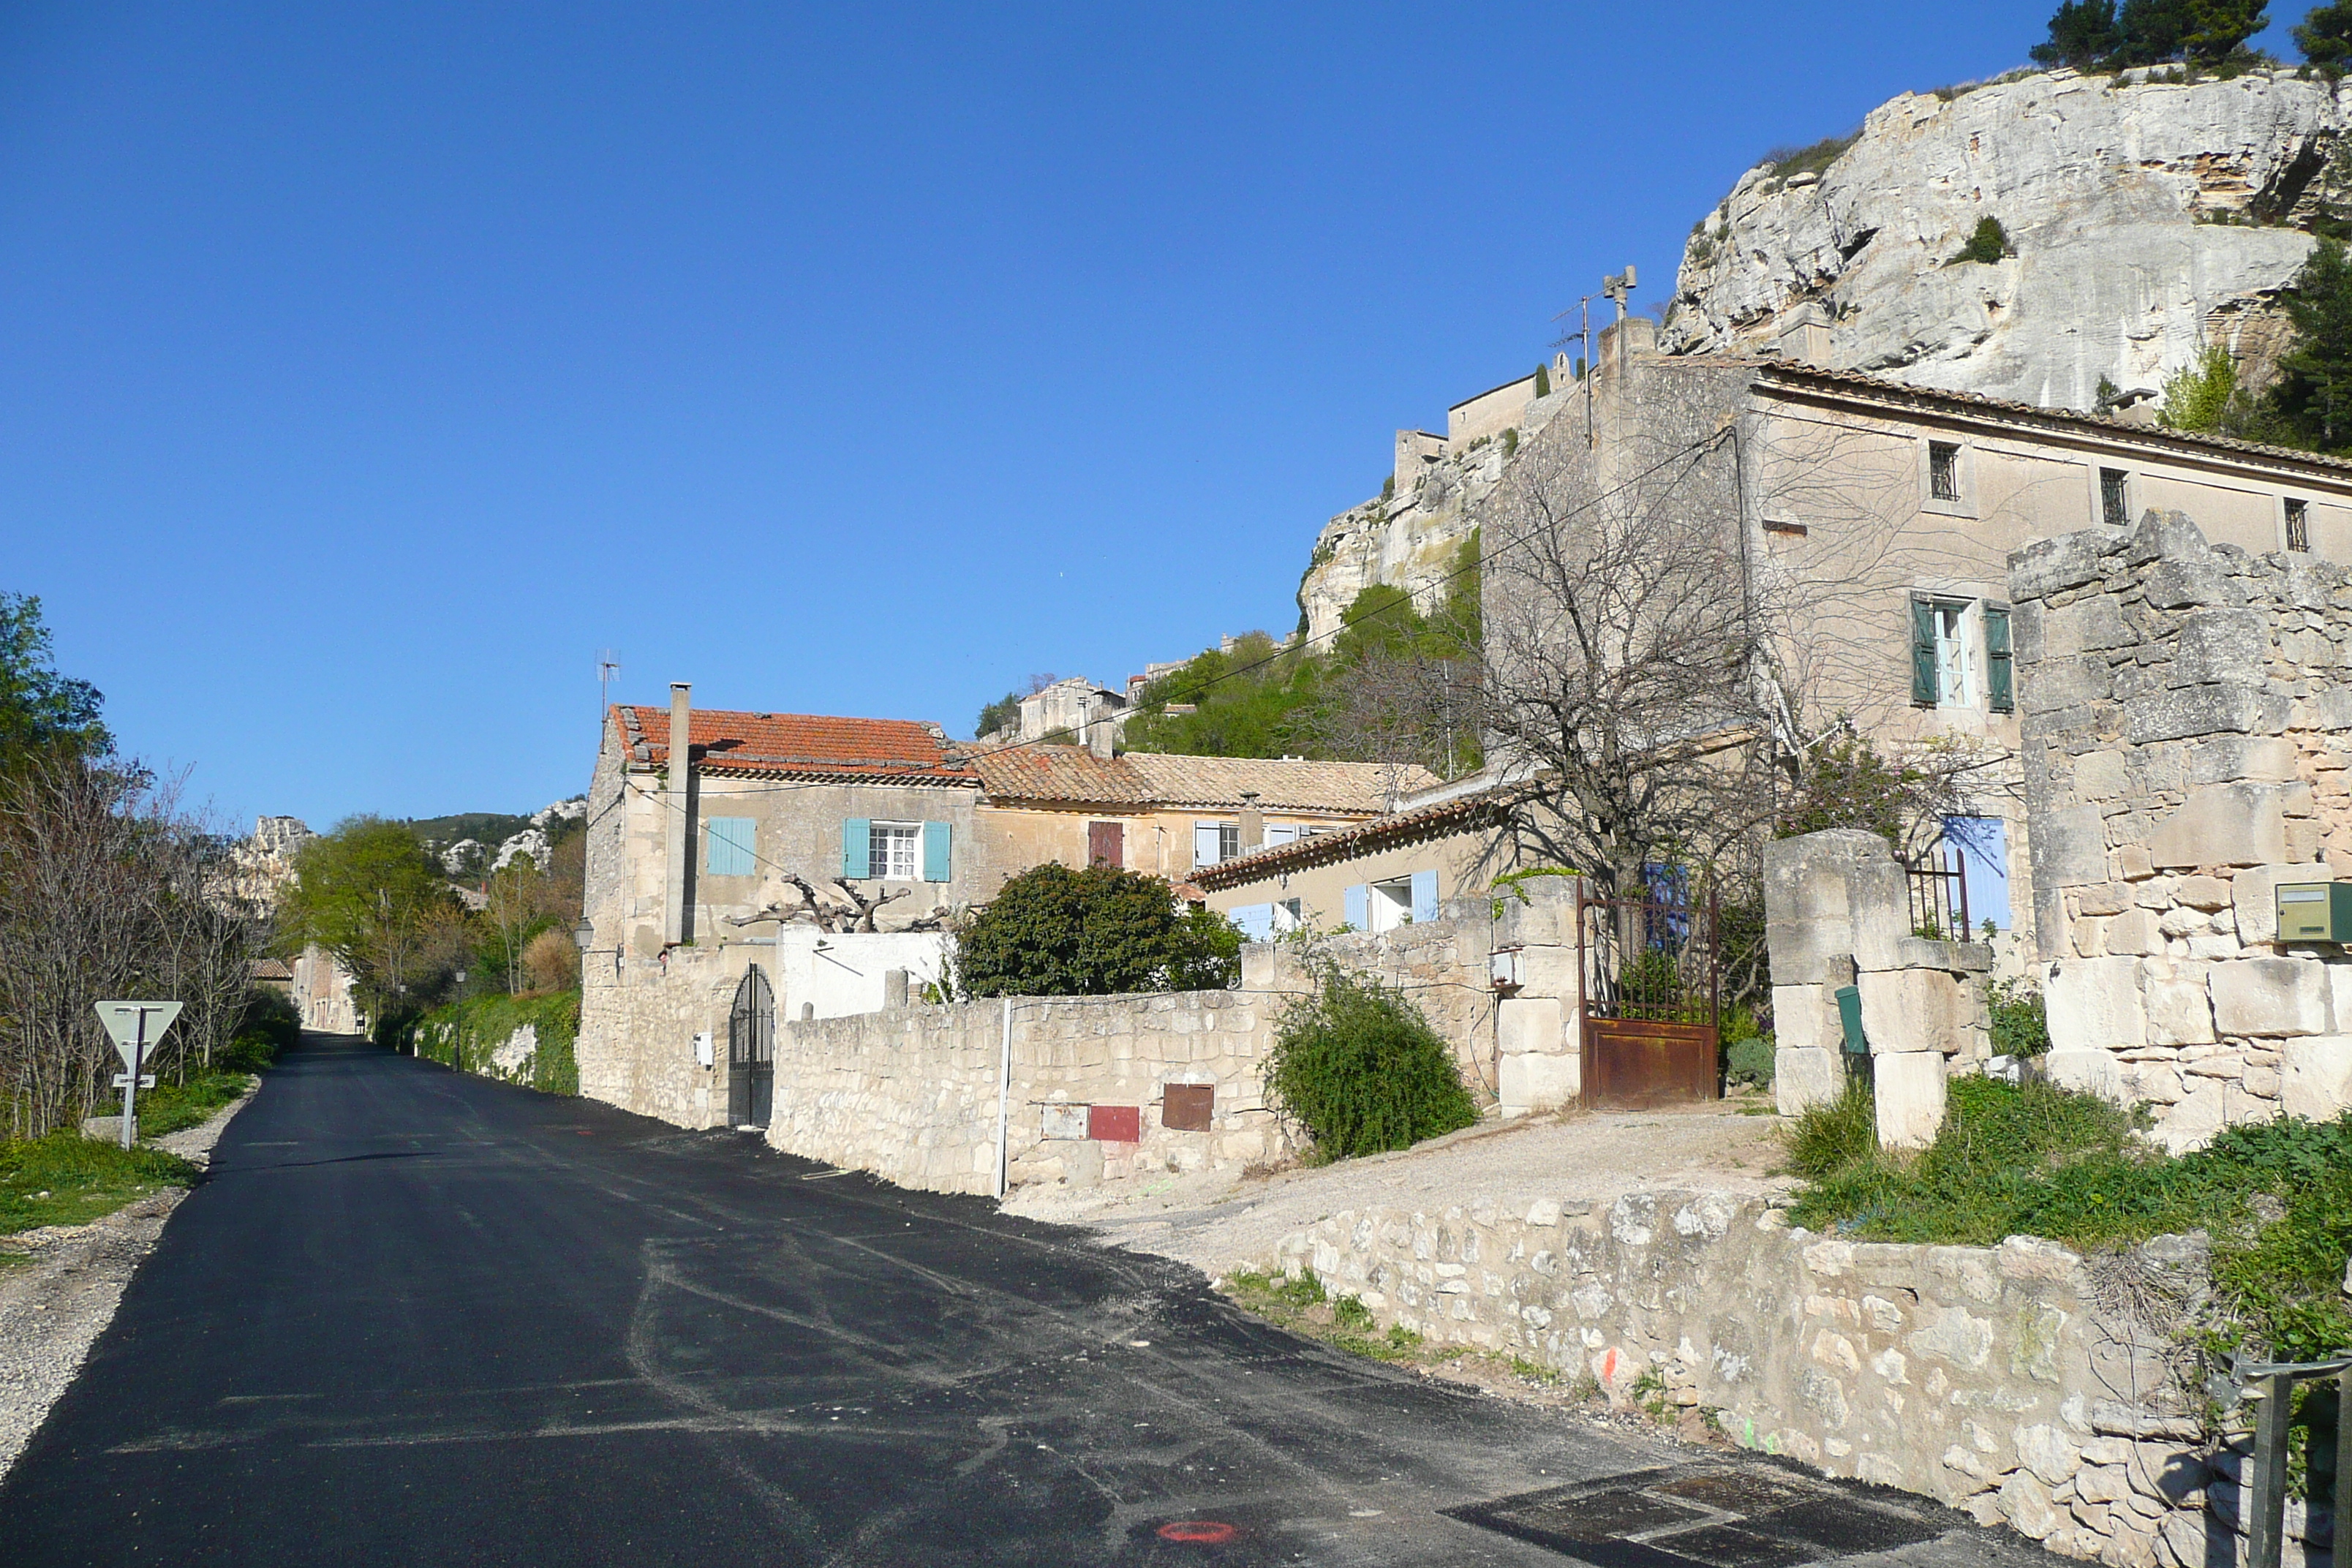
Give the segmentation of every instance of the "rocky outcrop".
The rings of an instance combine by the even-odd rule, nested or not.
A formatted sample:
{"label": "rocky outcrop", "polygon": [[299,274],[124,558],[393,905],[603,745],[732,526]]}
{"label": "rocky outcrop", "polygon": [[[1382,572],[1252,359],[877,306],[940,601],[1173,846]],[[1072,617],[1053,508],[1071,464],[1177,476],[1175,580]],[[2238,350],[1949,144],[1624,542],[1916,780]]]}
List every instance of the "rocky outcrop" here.
{"label": "rocky outcrop", "polygon": [[[1770,350],[1793,332],[1786,352],[1918,384],[2060,406],[2091,407],[2103,376],[2125,391],[2153,391],[2209,338],[2229,345],[2259,380],[2277,349],[2274,302],[2315,243],[2306,226],[2352,177],[2336,153],[2347,117],[2336,85],[2280,71],[2186,83],[2131,73],[2125,80],[2057,70],[1964,89],[1903,95],[1872,111],[1853,143],[1822,167],[1819,156],[1752,168],[1688,240],[1662,347],[1672,353]],[[1999,219],[2015,254],[1995,262],[1952,262],[1984,216]]]}
{"label": "rocky outcrop", "polygon": [[[1444,600],[1461,548],[1478,524],[1475,507],[1497,485],[1517,442],[1543,427],[1569,400],[1566,387],[1528,402],[1523,420],[1505,437],[1477,438],[1457,450],[1433,437],[1421,437],[1419,451],[1401,454],[1391,491],[1332,517],[1319,533],[1297,594],[1307,637],[1318,641],[1337,634],[1343,614],[1365,588],[1379,585],[1399,587],[1410,595],[1416,609],[1425,613]],[[1401,449],[1420,433],[1402,433]]]}

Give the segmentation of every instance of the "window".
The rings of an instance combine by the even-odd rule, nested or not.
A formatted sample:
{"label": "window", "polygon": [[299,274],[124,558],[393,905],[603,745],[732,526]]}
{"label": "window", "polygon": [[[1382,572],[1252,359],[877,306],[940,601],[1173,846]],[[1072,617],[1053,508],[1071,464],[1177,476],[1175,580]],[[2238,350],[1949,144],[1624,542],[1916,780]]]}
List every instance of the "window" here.
{"label": "window", "polygon": [[1297,931],[1304,924],[1303,900],[1296,898],[1276,901],[1272,907],[1272,931],[1276,935]]}
{"label": "window", "polygon": [[[1958,708],[1972,705],[1975,696],[1969,601],[1918,598],[1912,601],[1913,639],[1913,701],[1922,707]],[[2006,655],[2006,613],[2002,616],[2003,648]]]}
{"label": "window", "polygon": [[2126,474],[2123,469],[2101,468],[2099,474],[2101,517],[2105,525],[2119,527],[2127,525],[2129,519]]}
{"label": "window", "polygon": [[1380,882],[1350,886],[1345,889],[1345,916],[1347,924],[1354,930],[1380,933],[1408,924],[1433,921],[1438,915],[1436,871],[1425,870]]}
{"label": "window", "polygon": [[875,822],[869,826],[868,878],[874,879],[897,880],[919,880],[919,825]]}
{"label": "window", "polygon": [[1240,849],[1240,830],[1238,823],[1208,823],[1196,821],[1194,825],[1194,868],[1199,868],[1215,865],[1237,856]]}
{"label": "window", "polygon": [[2290,498],[2284,501],[2285,531],[2285,548],[2291,552],[2306,552],[2310,551],[2307,513],[2307,503],[2304,500]]}
{"label": "window", "polygon": [[706,821],[706,874],[716,876],[747,876],[755,874],[756,820],[751,818],[711,817]]}
{"label": "window", "polygon": [[1930,441],[1929,446],[1929,491],[1932,500],[1956,502],[1960,499],[1958,467],[1959,448],[1957,444]]}

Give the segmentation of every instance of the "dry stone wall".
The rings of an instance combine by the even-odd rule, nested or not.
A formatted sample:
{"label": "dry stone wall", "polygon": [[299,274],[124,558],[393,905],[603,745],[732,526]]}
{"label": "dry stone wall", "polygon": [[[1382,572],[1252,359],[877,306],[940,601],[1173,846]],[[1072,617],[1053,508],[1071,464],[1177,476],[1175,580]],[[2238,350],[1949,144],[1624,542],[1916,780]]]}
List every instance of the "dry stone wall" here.
{"label": "dry stone wall", "polygon": [[[1561,1196],[1510,1211],[1475,1204],[1438,1212],[1346,1211],[1285,1238],[1263,1263],[1360,1300],[1382,1328],[1397,1323],[1434,1342],[1516,1355],[1596,1384],[1614,1405],[1709,1408],[1734,1442],[1862,1479],[1927,1494],[2032,1537],[2062,1554],[2126,1568],[2208,1568],[2244,1558],[2235,1526],[2242,1446],[2210,1446],[2168,1337],[2201,1298],[2206,1278],[2202,1238],[2166,1237],[2120,1257],[2090,1260],[2049,1242],[2015,1237],[1992,1248],[1868,1244],[1807,1233],[1763,1201],[1721,1193],[1661,1190],[1596,1205]],[[2290,1566],[2326,1538],[2325,1516],[2298,1507],[2290,1513]]]}
{"label": "dry stone wall", "polygon": [[2039,542],[2011,556],[2026,799],[2031,822],[2036,926],[2053,1046],[2048,1068],[2054,1080],[2157,1108],[2159,1136],[2175,1151],[2200,1145],[2223,1126],[2289,1113],[2324,1120],[2352,1105],[2352,971],[2340,946],[2280,942],[2275,889],[2352,873],[2352,571],[2301,553],[2260,555],[2210,542],[2186,515],[2149,511],[2135,531],[2084,531]]}

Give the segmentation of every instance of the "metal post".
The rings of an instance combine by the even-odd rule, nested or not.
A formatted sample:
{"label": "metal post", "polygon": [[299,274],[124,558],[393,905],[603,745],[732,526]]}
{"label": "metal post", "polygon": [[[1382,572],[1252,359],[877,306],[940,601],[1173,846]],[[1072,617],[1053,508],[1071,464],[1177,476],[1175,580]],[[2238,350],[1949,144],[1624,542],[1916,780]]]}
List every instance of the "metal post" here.
{"label": "metal post", "polygon": [[121,1147],[127,1151],[132,1149],[135,1140],[135,1099],[140,1075],[143,1068],[143,1061],[147,1012],[142,1007],[138,1014],[138,1029],[124,1091],[121,1131]]}
{"label": "metal post", "polygon": [[2248,1539],[2248,1568],[2279,1568],[2281,1561],[2288,1423],[2292,1402],[2293,1379],[2283,1373],[2260,1378],[2262,1391],[2252,1463],[2240,1491],[2241,1521]]}
{"label": "metal post", "polygon": [[2334,1539],[2334,1563],[2352,1565],[2352,1364],[2348,1364],[2337,1373],[2337,1393],[2336,1444],[2336,1468],[2333,1499]]}
{"label": "metal post", "polygon": [[1013,998],[1008,994],[1003,1000],[1000,1084],[1000,1105],[996,1136],[994,1195],[1001,1200],[1005,1196],[1008,1185],[1009,1092],[1012,1075],[1012,1040]]}

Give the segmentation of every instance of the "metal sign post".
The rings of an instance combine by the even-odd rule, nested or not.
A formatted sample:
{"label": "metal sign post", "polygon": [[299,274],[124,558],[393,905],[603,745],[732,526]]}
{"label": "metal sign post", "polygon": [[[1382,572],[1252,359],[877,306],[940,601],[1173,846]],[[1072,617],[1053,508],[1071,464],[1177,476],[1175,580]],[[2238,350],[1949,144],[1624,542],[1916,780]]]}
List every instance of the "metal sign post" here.
{"label": "metal sign post", "polygon": [[127,1151],[135,1142],[135,1099],[138,1089],[154,1087],[154,1077],[143,1071],[149,1047],[159,1042],[184,1008],[181,1002],[100,1001],[95,1009],[125,1063],[126,1073],[116,1075],[113,1084],[124,1091],[120,1143]]}

